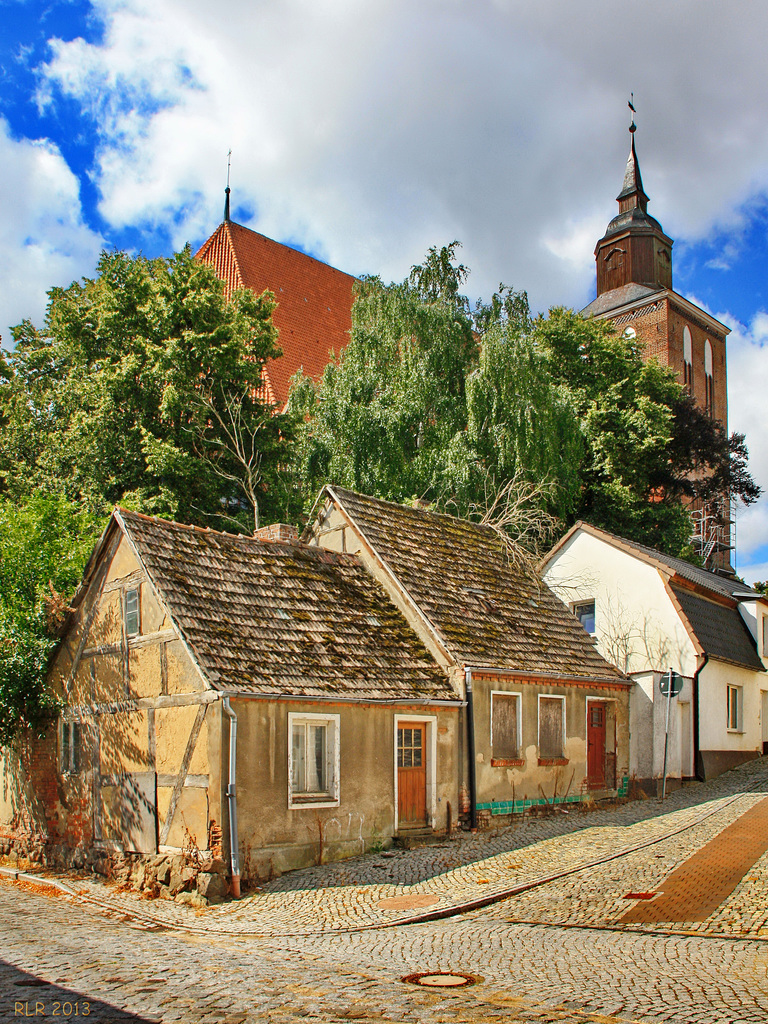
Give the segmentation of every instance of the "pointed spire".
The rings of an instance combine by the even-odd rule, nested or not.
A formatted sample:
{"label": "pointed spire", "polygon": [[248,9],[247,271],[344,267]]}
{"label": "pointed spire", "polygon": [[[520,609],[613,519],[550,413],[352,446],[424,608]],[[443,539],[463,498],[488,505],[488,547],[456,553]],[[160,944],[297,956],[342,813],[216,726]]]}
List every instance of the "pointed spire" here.
{"label": "pointed spire", "polygon": [[620,205],[620,211],[624,212],[637,207],[643,212],[647,212],[648,197],[643,190],[642,180],[635,145],[635,133],[637,129],[634,119],[635,108],[633,102],[633,93],[631,100],[627,102],[632,114],[629,129],[631,140],[631,146],[624,177],[622,189],[617,199]]}
{"label": "pointed spire", "polygon": [[230,222],[230,195],[231,191],[230,186],[230,181],[231,149],[228,151],[227,184],[225,190],[224,223]]}

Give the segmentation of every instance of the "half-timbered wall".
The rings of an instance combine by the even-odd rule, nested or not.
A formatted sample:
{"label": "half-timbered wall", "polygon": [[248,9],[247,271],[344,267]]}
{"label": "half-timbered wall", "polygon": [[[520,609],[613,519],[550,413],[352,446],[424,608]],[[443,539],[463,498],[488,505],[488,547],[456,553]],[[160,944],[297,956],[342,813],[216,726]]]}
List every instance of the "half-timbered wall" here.
{"label": "half-timbered wall", "polygon": [[[212,822],[221,827],[220,731],[222,718],[216,695],[206,687],[126,538],[116,530],[52,666],[52,684],[66,704],[55,734],[46,744],[56,750],[56,792],[48,795],[48,826],[53,838],[71,845],[95,845],[150,854],[164,847],[178,848],[193,845],[207,850]],[[138,591],[139,629],[131,636],[126,629],[126,602],[129,591]]]}

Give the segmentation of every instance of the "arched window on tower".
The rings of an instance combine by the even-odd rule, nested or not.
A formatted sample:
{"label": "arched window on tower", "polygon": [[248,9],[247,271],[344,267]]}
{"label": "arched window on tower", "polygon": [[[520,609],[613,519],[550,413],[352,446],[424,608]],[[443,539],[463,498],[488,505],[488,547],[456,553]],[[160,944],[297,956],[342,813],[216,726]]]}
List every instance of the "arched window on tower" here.
{"label": "arched window on tower", "polygon": [[683,333],[684,362],[683,369],[683,383],[689,394],[693,395],[693,376],[692,353],[692,341],[690,329],[685,325]]}
{"label": "arched window on tower", "polygon": [[714,413],[713,365],[712,348],[709,339],[705,341],[704,357],[705,367],[705,410],[711,417]]}

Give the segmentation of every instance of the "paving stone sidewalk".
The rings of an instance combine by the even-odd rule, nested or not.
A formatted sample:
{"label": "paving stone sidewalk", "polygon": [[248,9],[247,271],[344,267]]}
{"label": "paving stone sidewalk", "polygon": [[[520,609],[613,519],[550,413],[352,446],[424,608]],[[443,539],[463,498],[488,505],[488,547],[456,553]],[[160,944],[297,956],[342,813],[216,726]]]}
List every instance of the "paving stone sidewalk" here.
{"label": "paving stone sidewalk", "polygon": [[[585,813],[574,809],[543,819],[531,819],[497,831],[455,837],[437,845],[409,851],[389,851],[284,875],[239,901],[196,911],[168,900],[147,900],[99,881],[79,877],[62,880],[83,897],[109,907],[113,913],[142,918],[146,924],[214,933],[270,936],[312,934],[407,922],[426,912],[441,912],[501,896],[516,887],[528,886],[566,871],[578,871],[476,912],[512,920],[615,927],[628,908],[626,893],[654,890],[666,876],[768,795],[768,759],[759,759],[706,784],[695,784],[672,794],[662,806],[656,799]],[[763,856],[720,908],[695,930],[716,934],[759,936],[768,925],[768,856]],[[648,843],[658,843],[606,862],[621,852]]]}

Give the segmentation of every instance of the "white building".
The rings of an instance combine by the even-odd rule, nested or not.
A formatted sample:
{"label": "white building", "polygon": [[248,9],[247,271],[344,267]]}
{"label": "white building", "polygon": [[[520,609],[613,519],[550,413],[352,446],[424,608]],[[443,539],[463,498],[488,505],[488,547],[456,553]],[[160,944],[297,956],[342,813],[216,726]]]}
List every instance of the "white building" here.
{"label": "white building", "polygon": [[544,579],[595,637],[600,652],[634,680],[630,708],[630,772],[647,791],[654,791],[663,769],[666,703],[659,690],[660,675],[671,668],[685,677],[681,693],[671,701],[667,772],[669,779],[708,778],[768,751],[768,600],[735,579],[700,568],[583,523],[577,523],[546,556],[543,567]]}

